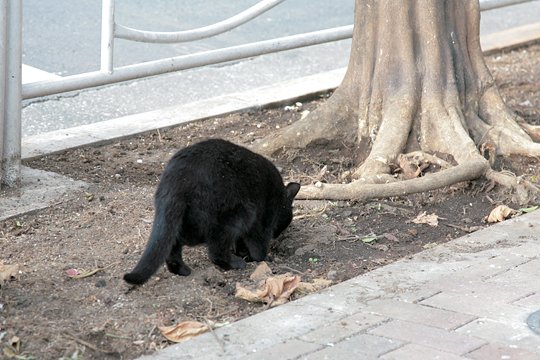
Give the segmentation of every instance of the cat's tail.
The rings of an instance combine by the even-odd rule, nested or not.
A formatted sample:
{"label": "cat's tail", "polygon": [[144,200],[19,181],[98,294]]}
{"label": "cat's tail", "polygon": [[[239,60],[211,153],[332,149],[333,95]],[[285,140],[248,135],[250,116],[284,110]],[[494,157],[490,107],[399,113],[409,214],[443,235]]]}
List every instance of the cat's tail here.
{"label": "cat's tail", "polygon": [[163,264],[173,248],[182,225],[182,220],[185,208],[185,204],[177,204],[171,205],[177,208],[173,210],[166,204],[156,204],[156,211],[153,225],[149,239],[141,258],[135,267],[130,273],[126,273],[123,278],[128,283],[135,285],[140,285],[146,282],[159,268]]}

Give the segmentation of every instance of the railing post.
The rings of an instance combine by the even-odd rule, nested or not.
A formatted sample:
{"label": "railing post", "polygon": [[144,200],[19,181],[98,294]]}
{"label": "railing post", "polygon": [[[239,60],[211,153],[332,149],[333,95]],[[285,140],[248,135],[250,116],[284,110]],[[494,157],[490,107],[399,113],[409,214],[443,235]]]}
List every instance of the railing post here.
{"label": "railing post", "polygon": [[114,9],[115,5],[114,0],[102,0],[102,20],[101,43],[101,72],[109,74],[113,72],[113,61],[114,39],[114,28],[115,24],[114,15]]}
{"label": "railing post", "polygon": [[21,103],[22,31],[22,0],[7,0],[2,2],[0,7],[2,22],[0,26],[1,60],[0,71],[0,93],[1,97],[0,132],[2,136],[0,143],[0,185],[4,184],[10,186],[18,185],[20,181],[21,149]]}
{"label": "railing post", "polygon": [[6,62],[7,54],[7,1],[2,1],[0,4],[0,187],[2,186],[4,175],[3,177],[4,169],[4,138],[5,120],[6,80],[7,66]]}

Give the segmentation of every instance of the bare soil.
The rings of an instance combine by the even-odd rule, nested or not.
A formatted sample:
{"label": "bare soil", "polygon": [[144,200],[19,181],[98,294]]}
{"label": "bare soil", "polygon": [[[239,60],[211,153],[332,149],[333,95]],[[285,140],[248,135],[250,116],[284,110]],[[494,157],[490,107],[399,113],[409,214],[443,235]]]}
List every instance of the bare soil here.
{"label": "bare soil", "polygon": [[[170,345],[157,329],[157,325],[168,325],[187,320],[232,322],[264,310],[264,305],[245,302],[234,297],[235,284],[246,280],[257,264],[250,264],[246,270],[222,271],[208,261],[204,247],[186,248],[184,259],[194,271],[189,277],[178,277],[162,269],[144,286],[132,290],[122,279],[122,275],[133,267],[144,248],[152,224],[153,212],[153,194],[165,164],[175,151],[189,144],[211,137],[220,137],[245,145],[299,119],[303,111],[313,109],[329,95],[325,94],[300,104],[250,111],[193,123],[167,130],[158,131],[105,145],[74,150],[29,161],[25,165],[63,174],[90,183],[90,188],[75,199],[35,213],[0,222],[0,264],[20,264],[22,272],[18,278],[3,285],[0,290],[0,355],[16,336],[20,341],[19,358],[57,359],[63,358],[105,359],[112,358],[132,359]],[[296,201],[295,219],[284,235],[273,244],[271,269],[278,274],[289,272],[301,274],[303,281],[321,277],[339,282],[486,226],[483,219],[500,201],[512,206],[508,194],[482,179],[423,194],[366,202]],[[540,125],[540,44],[488,57],[487,62],[508,105],[530,124]],[[340,144],[327,144],[304,151],[294,159],[276,159],[286,181],[299,181],[304,184],[320,181],[339,181],[340,174],[353,166],[354,156]],[[498,159],[497,167],[524,176],[537,185],[540,180],[540,162],[536,158],[516,158]],[[437,227],[411,222],[420,212],[436,213],[441,218]],[[69,269],[90,270],[103,269],[83,279],[72,279],[65,273]]]}

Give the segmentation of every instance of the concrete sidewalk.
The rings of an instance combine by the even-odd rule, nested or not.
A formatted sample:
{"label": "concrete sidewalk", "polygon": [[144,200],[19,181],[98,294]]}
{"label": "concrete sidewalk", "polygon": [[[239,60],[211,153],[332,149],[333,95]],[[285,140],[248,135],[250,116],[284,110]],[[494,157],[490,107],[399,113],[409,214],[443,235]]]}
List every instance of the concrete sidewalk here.
{"label": "concrete sidewalk", "polygon": [[324,291],[258,314],[177,345],[141,359],[236,359],[341,359],[398,359],[402,360],[435,359],[540,359],[540,337],[528,325],[540,332],[540,317],[529,316],[540,309],[540,211],[536,211],[425,251],[332,287]]}

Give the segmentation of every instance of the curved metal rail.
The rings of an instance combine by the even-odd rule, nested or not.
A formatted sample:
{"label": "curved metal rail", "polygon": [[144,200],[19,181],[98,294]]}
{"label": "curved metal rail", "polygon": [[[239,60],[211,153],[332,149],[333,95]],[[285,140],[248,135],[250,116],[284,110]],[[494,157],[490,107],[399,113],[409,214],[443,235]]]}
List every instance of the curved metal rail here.
{"label": "curved metal rail", "polygon": [[229,18],[211,25],[189,30],[174,32],[161,32],[147,31],[130,28],[116,23],[114,29],[116,38],[120,38],[133,41],[155,43],[174,43],[185,42],[203,39],[229,31],[257,17],[261,14],[271,9],[286,0],[263,0],[251,7]]}

